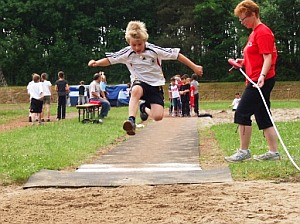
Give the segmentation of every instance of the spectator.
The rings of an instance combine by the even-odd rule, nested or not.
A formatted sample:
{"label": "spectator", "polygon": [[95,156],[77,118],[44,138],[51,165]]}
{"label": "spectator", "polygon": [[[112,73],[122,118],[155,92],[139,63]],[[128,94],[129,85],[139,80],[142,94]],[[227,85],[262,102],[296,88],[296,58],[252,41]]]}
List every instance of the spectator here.
{"label": "spectator", "polygon": [[30,96],[29,101],[29,113],[28,118],[29,122],[32,122],[32,119],[35,119],[35,116],[34,118],[30,111],[31,99],[30,92],[29,91],[30,85],[34,83],[33,78],[33,77],[35,73],[33,75],[32,73],[32,78],[30,82],[28,83],[27,88],[27,92],[29,95]]}
{"label": "spectator", "polygon": [[103,95],[101,92],[100,88],[100,84],[101,76],[99,73],[96,73],[93,78],[93,80],[90,84],[89,88],[90,94],[90,101],[96,101],[101,102],[101,110],[99,114],[99,116],[101,119],[106,118],[110,109],[110,105],[109,101],[102,97]]}
{"label": "spectator", "polygon": [[47,122],[50,122],[50,107],[51,101],[52,89],[52,85],[50,81],[48,81],[48,74],[46,73],[42,73],[41,76],[41,83],[43,87],[44,98],[43,99],[43,110],[41,115],[41,119],[43,123],[44,121],[44,115],[46,111],[47,118]]}
{"label": "spectator", "polygon": [[185,74],[181,77],[181,81],[182,83],[179,90],[181,98],[182,108],[182,116],[184,117],[188,117],[192,116],[190,114],[190,84],[187,83],[187,80],[188,76],[189,75]]}
{"label": "spectator", "polygon": [[241,95],[237,92],[236,94],[235,92],[235,97],[231,105],[229,106],[232,106],[232,111],[236,111],[236,110],[241,99],[240,96]]}
{"label": "spectator", "polygon": [[[40,125],[41,123],[41,114],[43,106],[43,87],[41,83],[40,82],[40,77],[38,74],[34,73],[33,76],[33,83],[30,84],[28,89],[28,93],[29,91],[31,101],[30,106],[30,110],[31,114],[37,117],[38,117],[38,121]],[[32,119],[32,125],[34,125],[34,123],[35,119]]]}
{"label": "spectator", "polygon": [[59,71],[58,74],[58,79],[55,84],[55,89],[57,93],[58,97],[57,114],[57,120],[64,119],[65,119],[66,113],[66,105],[67,95],[69,91],[69,86],[67,80],[64,79],[64,73],[63,71]]}
{"label": "spectator", "polygon": [[78,92],[79,90],[78,101],[78,105],[86,104],[85,103],[85,90],[84,81],[80,81],[80,84],[78,90],[79,88]]}
{"label": "spectator", "polygon": [[193,103],[194,107],[193,107],[195,115],[198,116],[199,116],[199,92],[198,90],[199,84],[197,80],[198,78],[197,74],[193,74],[191,80],[192,78],[191,84],[191,88],[193,91]]}
{"label": "spectator", "polygon": [[107,99],[107,96],[108,94],[106,90],[107,85],[106,76],[105,77],[104,72],[99,72],[99,73],[101,77],[100,84],[100,88],[102,96],[104,99]]}
{"label": "spectator", "polygon": [[190,115],[192,115],[194,108],[194,93],[195,87],[191,85],[191,78],[187,78],[186,81],[186,83],[190,85],[189,97],[190,109]]}
{"label": "spectator", "polygon": [[171,102],[173,106],[173,111],[172,115],[173,117],[180,116],[181,104],[180,96],[179,91],[178,84],[177,86],[175,77],[172,77],[170,81],[171,81],[169,89],[169,96],[171,100]]}

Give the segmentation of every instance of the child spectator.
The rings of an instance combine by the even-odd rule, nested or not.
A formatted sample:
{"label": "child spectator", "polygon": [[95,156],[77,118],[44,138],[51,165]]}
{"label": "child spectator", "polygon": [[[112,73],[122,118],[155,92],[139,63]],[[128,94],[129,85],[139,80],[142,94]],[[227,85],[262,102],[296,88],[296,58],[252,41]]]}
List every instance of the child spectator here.
{"label": "child spectator", "polygon": [[85,104],[85,90],[84,81],[80,81],[80,85],[78,89],[79,89],[78,104],[79,105]]}
{"label": "child spectator", "polygon": [[[33,74],[33,83],[30,84],[28,89],[28,93],[30,94],[31,103],[30,104],[30,111],[32,115],[38,117],[38,121],[40,125],[41,123],[41,114],[43,106],[43,87],[40,82],[40,76],[37,74]],[[32,125],[34,125],[34,123],[35,119],[32,119]]]}
{"label": "child spectator", "polygon": [[162,120],[164,113],[164,109],[163,86],[165,85],[165,81],[162,70],[162,60],[177,60],[191,68],[196,74],[201,75],[203,74],[203,70],[202,66],[197,65],[189,59],[179,52],[180,48],[165,48],[159,47],[147,42],[149,36],[144,23],[139,21],[132,21],[128,23],[125,34],[126,41],[130,46],[126,47],[115,53],[107,53],[105,58],[96,61],[91,59],[87,65],[92,67],[101,66],[107,66],[119,63],[126,64],[131,74],[131,80],[132,84],[128,115],[130,116],[123,124],[123,129],[130,135],[135,135],[136,122],[135,121],[140,99],[144,100],[144,103],[140,104],[140,115],[142,120],[145,121],[149,116],[156,121]]}
{"label": "child spectator", "polygon": [[169,83],[168,92],[170,105],[169,110],[169,115],[171,116],[172,115],[174,106],[173,105],[171,93],[171,85],[172,83],[171,82]]}
{"label": "child spectator", "polygon": [[42,121],[42,122],[46,121],[44,119],[45,110],[46,111],[47,117],[47,122],[50,122],[50,107],[52,91],[52,86],[51,82],[46,79],[48,79],[48,75],[46,73],[42,73],[41,76],[41,83],[43,87],[43,96],[44,94],[43,103],[43,110],[41,115]]}
{"label": "child spectator", "polygon": [[195,107],[194,102],[194,95],[195,87],[191,85],[191,79],[189,78],[187,78],[187,84],[190,84],[190,90],[189,94],[190,100],[189,98],[190,102],[190,112],[191,116],[194,110],[194,105]]}
{"label": "child spectator", "polygon": [[58,74],[58,79],[55,84],[55,90],[57,91],[58,97],[57,117],[57,120],[64,119],[65,119],[66,113],[66,105],[67,95],[69,91],[69,88],[67,80],[64,79],[64,73],[63,71],[59,71]]}
{"label": "child spectator", "polygon": [[[174,76],[175,80],[175,84],[177,85],[178,89],[180,88],[181,84],[181,79],[179,74],[177,74]],[[172,115],[173,113],[173,108],[174,106],[171,98],[169,95],[170,102],[169,115]],[[181,101],[180,104],[177,106],[179,107],[177,112],[179,116],[181,114],[179,114],[181,111]],[[171,82],[169,85],[169,89],[170,91]]]}
{"label": "child spectator", "polygon": [[229,106],[232,106],[232,111],[236,111],[236,110],[241,99],[240,96],[241,95],[237,92],[236,94],[235,92],[235,97],[231,105]]}
{"label": "child spectator", "polygon": [[193,107],[195,115],[198,116],[199,114],[199,95],[198,88],[199,84],[197,80],[198,79],[197,74],[193,74],[191,80],[192,78],[191,85],[191,89],[193,89],[193,102],[192,102],[194,106]]}
{"label": "child spectator", "polygon": [[108,94],[106,90],[107,85],[106,76],[103,74],[105,73],[100,71],[99,73],[101,78],[100,81],[100,88],[102,96],[104,99],[107,99],[107,96]]}
{"label": "child spectator", "polygon": [[185,117],[189,117],[190,115],[190,93],[189,95],[190,89],[190,84],[187,83],[188,74],[184,74],[181,78],[182,85],[181,85],[179,90],[180,90],[181,99],[182,107],[182,116]]}
{"label": "child spectator", "polygon": [[[30,111],[31,97],[29,99],[29,114],[28,119],[29,117],[29,122],[32,122],[32,119],[35,119],[32,115]],[[34,83],[33,78],[34,74],[32,74],[32,80],[28,83],[27,88],[27,93],[30,95],[29,89],[31,84]]]}
{"label": "child spectator", "polygon": [[175,76],[176,84],[178,87],[179,89],[182,83],[181,80],[181,76],[178,74],[176,75]]}
{"label": "child spectator", "polygon": [[173,117],[181,115],[180,114],[181,104],[179,90],[177,83],[176,85],[176,81],[175,77],[172,77],[171,80],[170,88],[169,93],[169,97],[170,95],[171,102],[173,106],[173,111],[172,115]]}

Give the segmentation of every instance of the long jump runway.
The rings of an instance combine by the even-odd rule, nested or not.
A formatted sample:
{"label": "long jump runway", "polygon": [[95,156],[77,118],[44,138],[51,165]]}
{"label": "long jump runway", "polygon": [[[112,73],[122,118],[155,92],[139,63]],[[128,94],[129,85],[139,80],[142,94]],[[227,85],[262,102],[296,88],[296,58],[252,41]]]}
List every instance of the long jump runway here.
{"label": "long jump runway", "polygon": [[[211,170],[202,170],[199,163],[199,146],[198,117],[182,118],[174,118],[166,117],[162,121],[156,122],[152,122],[132,136],[109,152],[103,155],[96,161],[92,164],[84,164],[77,168],[74,172],[47,170],[43,170],[31,176],[23,188],[42,187],[90,187],[105,186],[146,185],[173,184],[193,184],[211,182],[228,182],[232,181],[231,175],[228,168],[223,168]],[[200,118],[203,119],[212,119],[210,118]]]}

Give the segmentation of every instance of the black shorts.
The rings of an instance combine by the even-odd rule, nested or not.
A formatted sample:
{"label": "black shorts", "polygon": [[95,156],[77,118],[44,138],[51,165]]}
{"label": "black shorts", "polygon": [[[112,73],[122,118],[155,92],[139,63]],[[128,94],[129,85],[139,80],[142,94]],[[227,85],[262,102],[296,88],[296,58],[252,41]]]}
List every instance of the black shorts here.
{"label": "black shorts", "polygon": [[41,113],[42,111],[43,106],[43,102],[42,100],[38,100],[33,98],[31,100],[30,108],[30,112],[33,113]]}
{"label": "black shorts", "polygon": [[143,95],[140,99],[145,100],[146,106],[146,107],[151,108],[150,104],[158,104],[164,107],[164,96],[163,87],[161,86],[152,86],[148,84],[137,80],[133,82],[132,87],[136,85],[138,85],[142,87],[143,91]]}
{"label": "black shorts", "polygon": [[[252,125],[251,116],[254,115],[257,123],[260,130],[268,128],[273,126],[273,125],[258,90],[250,83],[246,87],[235,113],[234,119],[234,123],[242,125],[250,126]],[[265,81],[264,85],[261,89],[262,92],[268,107],[270,110],[270,95],[273,88],[275,84],[275,78],[272,78]]]}

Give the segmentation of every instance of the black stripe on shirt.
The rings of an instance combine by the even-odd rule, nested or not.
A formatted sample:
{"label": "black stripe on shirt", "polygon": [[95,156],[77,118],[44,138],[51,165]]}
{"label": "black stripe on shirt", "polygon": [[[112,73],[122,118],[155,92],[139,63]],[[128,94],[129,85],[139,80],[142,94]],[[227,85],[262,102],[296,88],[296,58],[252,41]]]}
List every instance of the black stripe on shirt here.
{"label": "black stripe on shirt", "polygon": [[116,58],[125,54],[132,49],[130,48],[125,48],[117,52],[112,53],[110,52],[105,53],[107,58],[108,57]]}

